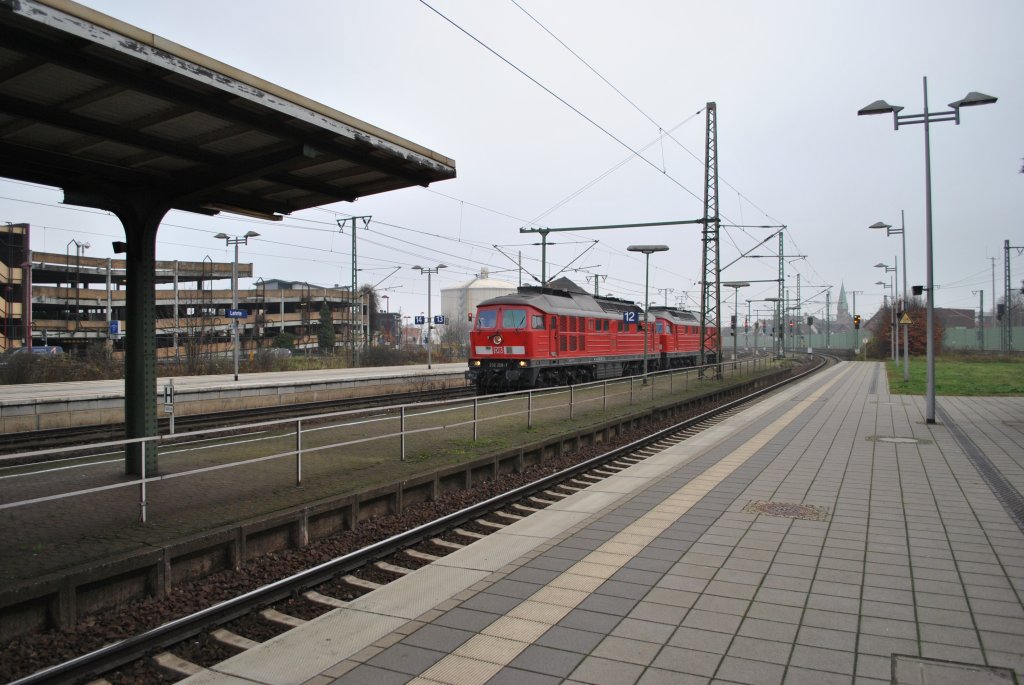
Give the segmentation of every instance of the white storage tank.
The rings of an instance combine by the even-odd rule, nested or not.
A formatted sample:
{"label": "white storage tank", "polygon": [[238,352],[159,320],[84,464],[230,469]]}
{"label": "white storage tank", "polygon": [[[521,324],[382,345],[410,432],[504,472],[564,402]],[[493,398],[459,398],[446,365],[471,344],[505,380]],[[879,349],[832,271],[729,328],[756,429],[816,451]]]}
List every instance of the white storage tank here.
{"label": "white storage tank", "polygon": [[514,283],[490,277],[488,268],[482,268],[478,277],[466,283],[441,290],[441,311],[447,317],[449,322],[464,322],[469,323],[469,313],[475,314],[476,308],[479,303],[486,300],[516,292],[518,286]]}

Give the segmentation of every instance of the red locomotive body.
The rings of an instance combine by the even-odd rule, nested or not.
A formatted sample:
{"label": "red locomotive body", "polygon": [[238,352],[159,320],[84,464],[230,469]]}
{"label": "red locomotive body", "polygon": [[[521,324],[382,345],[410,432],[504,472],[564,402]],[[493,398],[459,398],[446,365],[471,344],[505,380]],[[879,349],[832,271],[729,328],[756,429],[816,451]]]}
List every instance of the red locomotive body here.
{"label": "red locomotive body", "polygon": [[[579,289],[523,287],[516,293],[487,300],[479,305],[471,333],[468,378],[481,393],[584,382],[637,374],[643,371],[644,335],[647,335],[648,370],[684,364],[680,344],[691,344],[696,351],[699,336],[679,331],[676,320],[667,318],[673,331],[672,336],[657,333],[658,324],[652,311],[650,326],[642,327],[643,310],[634,303],[610,297],[595,297]],[[687,335],[694,340],[684,343]]]}
{"label": "red locomotive body", "polygon": [[[691,311],[667,307],[651,307],[651,314],[656,320],[656,332],[660,339],[662,352],[659,368],[674,368],[700,364],[700,320],[698,314]],[[717,329],[711,325],[708,345],[705,354],[705,363],[714,363],[717,344]]]}

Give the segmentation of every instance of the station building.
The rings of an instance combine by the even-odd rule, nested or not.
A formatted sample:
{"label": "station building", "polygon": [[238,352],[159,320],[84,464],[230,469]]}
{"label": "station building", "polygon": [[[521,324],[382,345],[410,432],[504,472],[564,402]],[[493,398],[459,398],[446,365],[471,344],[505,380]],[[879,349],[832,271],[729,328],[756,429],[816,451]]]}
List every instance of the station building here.
{"label": "station building", "polygon": [[[28,224],[0,224],[0,352],[27,346],[58,346],[70,354],[83,354],[90,344],[103,343],[119,357],[131,331],[125,328],[125,310],[128,284],[125,259],[87,257],[88,243],[71,240],[65,253],[36,252],[29,249],[31,228]],[[218,355],[231,353],[232,264],[207,260],[198,262],[156,261],[157,359],[183,359],[192,354]],[[368,334],[369,317],[365,305],[352,298],[350,288],[326,287],[305,282],[258,278],[252,288],[238,291],[237,308],[246,315],[238,318],[240,346],[243,355],[273,346],[273,341],[281,332],[293,335],[296,349],[316,349],[321,308],[327,304],[335,327],[335,345],[340,348],[362,344]],[[237,264],[238,279],[254,277],[252,263]]]}

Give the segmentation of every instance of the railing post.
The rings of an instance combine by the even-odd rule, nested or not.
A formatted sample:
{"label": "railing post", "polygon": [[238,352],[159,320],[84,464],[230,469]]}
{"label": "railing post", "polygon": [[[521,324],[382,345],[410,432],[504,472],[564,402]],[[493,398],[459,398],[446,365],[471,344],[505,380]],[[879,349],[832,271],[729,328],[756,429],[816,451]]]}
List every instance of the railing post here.
{"label": "railing post", "polygon": [[569,387],[570,391],[569,415],[569,419],[572,420],[574,415],[574,386],[570,385]]}
{"label": "railing post", "polygon": [[406,459],[406,407],[402,406],[400,409],[400,458],[403,463]]}
{"label": "railing post", "polygon": [[147,523],[147,510],[146,487],[146,446],[147,444],[144,440],[141,444],[141,474],[140,497],[140,523]]}
{"label": "railing post", "polygon": [[603,383],[603,410],[605,411],[607,410],[608,388],[608,382],[606,378]]}
{"label": "railing post", "polygon": [[301,485],[302,481],[302,458],[301,419],[297,419],[296,426],[296,485]]}
{"label": "railing post", "polygon": [[528,412],[527,410],[528,418],[528,429],[532,429],[533,425],[532,411],[533,399],[533,392],[531,389],[528,393]]}
{"label": "railing post", "polygon": [[476,441],[478,440],[478,398],[474,396],[473,407],[473,440]]}
{"label": "railing post", "polygon": [[630,405],[632,405],[634,400],[634,390],[633,377],[631,376],[629,377],[630,387]]}

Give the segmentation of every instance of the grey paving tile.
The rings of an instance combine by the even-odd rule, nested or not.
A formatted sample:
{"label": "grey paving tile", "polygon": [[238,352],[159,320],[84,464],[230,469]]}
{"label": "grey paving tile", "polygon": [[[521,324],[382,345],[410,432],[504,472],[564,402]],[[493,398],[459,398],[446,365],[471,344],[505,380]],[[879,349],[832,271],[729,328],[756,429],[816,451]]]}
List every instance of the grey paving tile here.
{"label": "grey paving tile", "polygon": [[578,608],[569,612],[558,624],[560,626],[599,633],[605,635],[612,631],[621,618],[611,614],[589,611]]}
{"label": "grey paving tile", "polygon": [[917,620],[922,623],[927,623],[955,627],[970,628],[974,626],[974,622],[969,612],[948,610],[930,607],[917,607]]}
{"label": "grey paving tile", "polygon": [[535,643],[539,645],[567,651],[572,651],[587,654],[604,638],[604,634],[556,625],[547,630]]}
{"label": "grey paving tile", "polygon": [[752,599],[757,590],[756,585],[729,582],[718,580],[712,580],[704,590],[704,594],[736,599],[740,599],[747,600]]}
{"label": "grey paving tile", "polygon": [[624,569],[632,569],[655,572],[660,574],[664,574],[671,570],[675,564],[673,561],[647,558],[637,556],[632,558],[625,566]]}
{"label": "grey paving tile", "polygon": [[[563,682],[563,678],[506,667],[501,670],[493,677],[487,681],[487,685],[558,685]],[[366,685],[373,685],[370,682]]]}
{"label": "grey paving tile", "polygon": [[667,644],[676,647],[718,654],[725,654],[733,638],[730,634],[682,626],[674,632]]}
{"label": "grey paving tile", "polygon": [[659,653],[651,665],[656,668],[692,675],[709,677],[715,674],[722,657],[716,654],[671,646],[666,646]]}
{"label": "grey paving tile", "polygon": [[[412,675],[418,675],[432,666],[446,656],[446,652],[436,651],[399,643],[390,647],[368,661],[366,665],[373,666]],[[354,669],[351,673],[358,669]]]}
{"label": "grey paving tile", "polygon": [[520,581],[533,584],[544,585],[549,583],[561,573],[557,571],[526,567],[520,567],[505,577],[507,581]]}
{"label": "grey paving tile", "polygon": [[862,599],[871,602],[880,602],[909,605],[912,605],[921,597],[908,590],[873,587],[867,586],[863,588]]}
{"label": "grey paving tile", "polygon": [[918,655],[919,651],[918,642],[914,639],[907,639],[890,636],[882,636],[867,634],[860,634],[857,647],[859,653],[887,657],[894,653],[903,654]]}
{"label": "grey paving tile", "polygon": [[686,616],[683,622],[683,626],[720,632],[734,633],[737,629],[743,618],[738,615],[718,613],[693,609]]}
{"label": "grey paving tile", "polygon": [[790,663],[794,666],[837,673],[852,675],[854,668],[854,653],[850,651],[842,651],[797,644],[794,645]]}
{"label": "grey paving tile", "polygon": [[409,675],[364,664],[353,669],[339,678],[333,681],[332,685],[369,685],[373,684],[388,685],[403,685],[409,681]]}
{"label": "grey paving tile", "polygon": [[674,626],[679,625],[689,611],[689,607],[672,605],[647,601],[641,601],[628,615],[629,618],[668,624]]}
{"label": "grey paving tile", "polygon": [[729,682],[742,683],[753,685],[773,685],[782,682],[786,667],[777,664],[748,660],[727,655],[723,660],[716,674],[716,678]]}
{"label": "grey paving tile", "polygon": [[[986,631],[981,631],[980,636],[984,649],[988,650],[1006,652],[1022,652],[1021,648],[1024,643],[1024,635],[1018,634],[1014,634],[998,633]],[[943,640],[937,640],[929,637],[930,641],[941,642]]]}
{"label": "grey paving tile", "polygon": [[767,662],[784,665],[788,662],[792,645],[787,643],[751,637],[737,636],[733,641],[728,651],[728,656],[757,661]]}
{"label": "grey paving tile", "polygon": [[820,579],[816,579],[812,585],[812,592],[827,595],[851,598],[859,598],[861,594],[861,588],[859,584],[852,584],[827,581]]}
{"label": "grey paving tile", "polygon": [[586,656],[580,653],[556,649],[544,646],[532,645],[524,650],[507,665],[511,668],[562,678],[569,675]]}
{"label": "grey paving tile", "polygon": [[853,613],[832,611],[813,609],[806,609],[803,613],[801,621],[805,625],[823,628],[856,632],[858,628],[858,623],[859,619],[858,615]]}
{"label": "grey paving tile", "polygon": [[769,574],[764,577],[763,587],[766,588],[790,591],[802,593],[807,593],[811,587],[812,581],[806,578],[790,577]]}
{"label": "grey paving tile", "polygon": [[970,608],[976,613],[1020,619],[1024,617],[1024,610],[1019,601],[1007,601],[993,600],[977,598],[970,601]]}
{"label": "grey paving tile", "polygon": [[800,629],[796,639],[797,643],[810,646],[852,652],[856,650],[857,635],[851,631],[840,630],[804,625]]}
{"label": "grey paving tile", "polygon": [[771,564],[770,560],[763,560],[733,555],[725,563],[721,568],[745,571],[755,573],[765,573],[770,568]]}
{"label": "grey paving tile", "polygon": [[488,592],[481,592],[461,604],[460,608],[464,609],[503,615],[522,602],[522,598],[505,596]]}
{"label": "grey paving tile", "polygon": [[637,584],[651,587],[658,583],[666,574],[653,571],[648,571],[632,568],[623,568],[612,576],[610,580],[615,581]]}
{"label": "grey paving tile", "polygon": [[867,616],[909,621],[915,620],[915,610],[914,606],[907,604],[899,604],[880,601],[875,601],[861,600],[861,616]]}
{"label": "grey paving tile", "polygon": [[700,597],[699,592],[694,592],[679,590],[674,590],[661,587],[657,587],[648,592],[644,598],[644,602],[664,604],[672,606],[685,607],[692,607]]}
{"label": "grey paving tile", "polygon": [[609,636],[598,645],[592,653],[593,656],[611,659],[622,662],[632,663],[646,666],[652,662],[663,645],[616,636]]}
{"label": "grey paving tile", "polygon": [[807,596],[807,608],[825,611],[841,612],[855,614],[859,612],[860,604],[859,600],[853,598],[839,597],[812,593]]}
{"label": "grey paving tile", "polygon": [[530,583],[510,580],[506,578],[491,585],[487,592],[490,594],[521,599],[527,598],[535,593],[543,587],[546,583]]}
{"label": "grey paving tile", "polygon": [[985,664],[985,656],[980,648],[973,648],[943,644],[931,643],[922,641],[920,645],[920,655],[926,658],[962,662],[960,663]]}
{"label": "grey paving tile", "polygon": [[886,683],[890,683],[892,662],[891,656],[884,656],[860,653],[857,655],[856,670],[855,674],[858,679],[858,683],[863,679],[879,679]]}
{"label": "grey paving tile", "polygon": [[584,600],[578,605],[578,609],[610,614],[621,617],[626,616],[634,608],[638,601],[637,599],[610,596],[606,595],[592,594]]}
{"label": "grey paving tile", "polygon": [[701,593],[710,581],[706,579],[672,574],[667,574],[656,583],[656,587],[673,590],[679,590],[696,593]]}
{"label": "grey paving tile", "polygon": [[427,624],[402,640],[403,644],[444,652],[452,652],[476,634],[466,630],[460,630],[434,624]]}
{"label": "grey paving tile", "polygon": [[785,677],[785,685],[850,685],[850,677],[847,675],[791,666],[786,670]]}
{"label": "grey paving tile", "polygon": [[474,632],[478,632],[498,619],[497,614],[466,609],[463,605],[447,612],[433,621],[432,624]]}
{"label": "grey paving tile", "polygon": [[694,609],[703,611],[727,614],[733,614],[741,616],[746,613],[750,603],[748,600],[717,596],[710,595],[705,592],[697,601],[694,605]]}
{"label": "grey paving tile", "polygon": [[674,626],[664,623],[627,617],[618,624],[611,634],[615,636],[659,644],[665,644],[672,635],[675,630]]}
{"label": "grey paving tile", "polygon": [[636,682],[643,673],[644,667],[639,665],[623,663],[597,657],[587,657],[570,676],[570,680],[577,682],[598,685],[626,685]]}
{"label": "grey paving tile", "polygon": [[739,635],[750,637],[774,640],[785,642],[791,642],[795,639],[799,626],[795,623],[784,622],[752,618],[749,614],[743,621],[738,632]]}
{"label": "grey paving tile", "polygon": [[650,667],[646,669],[641,677],[637,682],[637,685],[706,685],[711,682],[710,678]]}

